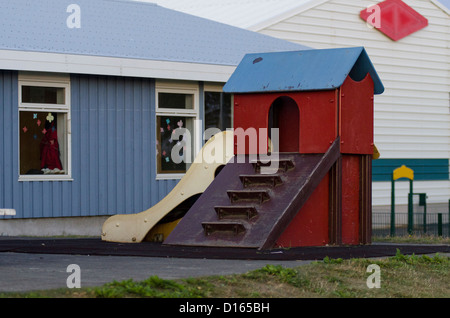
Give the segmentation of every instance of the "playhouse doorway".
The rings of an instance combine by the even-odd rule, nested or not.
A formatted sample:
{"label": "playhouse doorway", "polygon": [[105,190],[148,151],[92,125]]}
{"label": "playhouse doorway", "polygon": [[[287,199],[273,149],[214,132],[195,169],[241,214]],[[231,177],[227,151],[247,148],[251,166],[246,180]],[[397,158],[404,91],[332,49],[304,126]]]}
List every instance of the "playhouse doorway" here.
{"label": "playhouse doorway", "polygon": [[299,109],[297,103],[291,98],[287,96],[283,96],[275,99],[270,108],[268,117],[269,138],[271,138],[271,128],[279,128],[279,152],[299,152]]}

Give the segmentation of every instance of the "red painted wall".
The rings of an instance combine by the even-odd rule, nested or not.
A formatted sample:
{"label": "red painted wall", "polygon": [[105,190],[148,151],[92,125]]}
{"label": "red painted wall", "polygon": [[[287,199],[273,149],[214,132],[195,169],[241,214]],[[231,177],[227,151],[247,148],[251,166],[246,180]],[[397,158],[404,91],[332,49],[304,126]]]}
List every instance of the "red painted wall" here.
{"label": "red painted wall", "polygon": [[373,81],[369,74],[360,82],[355,82],[348,76],[341,88],[340,101],[340,122],[341,152],[351,154],[373,154],[373,132],[374,128],[373,109]]}
{"label": "red painted wall", "polygon": [[[299,110],[299,120],[300,124],[299,129],[299,149],[300,153],[325,153],[337,136],[337,112],[336,108],[337,90],[330,91],[310,92],[280,93],[252,94],[236,94],[234,97],[234,129],[241,128],[245,130],[252,127],[259,133],[259,128],[267,128],[270,107],[275,100],[282,96],[287,96],[293,99],[297,103]],[[251,154],[250,149],[246,146],[245,154]],[[241,154],[237,150],[235,147],[235,154]]]}
{"label": "red painted wall", "polygon": [[300,153],[325,153],[337,136],[337,112],[336,107],[337,91],[333,90],[331,91],[309,92],[300,93],[302,94],[298,97],[298,103],[300,106],[300,118],[301,116],[300,129],[301,133],[300,138]]}
{"label": "red painted wall", "polygon": [[[268,128],[269,112],[271,106],[276,99],[283,96],[287,96],[296,102],[300,114],[292,116],[285,114],[281,115],[280,127],[285,124],[298,130],[298,138],[289,140],[288,136],[281,134],[281,144],[284,149],[298,149],[292,142],[298,143],[299,152],[304,154],[325,153],[339,134],[341,141],[342,165],[342,235],[341,239],[343,244],[355,245],[360,243],[359,233],[360,221],[360,162],[362,154],[373,154],[373,81],[369,74],[361,81],[355,82],[349,76],[339,89],[327,91],[295,92],[252,94],[236,94],[234,98],[234,128],[248,129],[253,127],[258,133],[260,128]],[[317,246],[329,244],[329,175],[326,175],[309,199],[297,214],[277,241],[277,245],[285,247],[296,246]],[[253,154],[258,153],[259,149],[251,151],[247,146],[242,153],[235,148],[235,154]],[[266,153],[266,148],[259,153]],[[299,126],[295,125],[298,119]],[[288,134],[293,134],[291,129]]]}
{"label": "red painted wall", "polygon": [[356,155],[343,155],[342,158],[342,243],[354,245],[359,243],[359,227],[360,219],[359,221],[360,201],[360,156]]}
{"label": "red painted wall", "polygon": [[297,214],[287,228],[278,239],[276,245],[280,247],[311,246],[321,246],[326,245],[329,241],[329,232],[328,228],[329,224],[328,216],[329,210],[329,176],[327,174],[302,208]]}

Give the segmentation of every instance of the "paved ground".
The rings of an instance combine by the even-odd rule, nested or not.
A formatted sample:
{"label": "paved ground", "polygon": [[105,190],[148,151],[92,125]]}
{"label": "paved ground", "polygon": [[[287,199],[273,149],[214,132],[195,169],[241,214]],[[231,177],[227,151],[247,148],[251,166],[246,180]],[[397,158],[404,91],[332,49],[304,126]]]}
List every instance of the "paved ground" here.
{"label": "paved ground", "polygon": [[148,257],[122,256],[97,256],[75,255],[45,254],[13,253],[0,253],[0,292],[23,291],[67,287],[66,281],[73,271],[67,272],[67,267],[71,264],[77,264],[80,268],[80,279],[82,287],[99,286],[114,280],[120,281],[126,279],[143,280],[153,275],[166,279],[194,277],[209,275],[224,275],[236,273],[242,273],[265,266],[267,264],[280,264],[287,267],[295,267],[310,261],[282,261],[246,260],[195,259]]}
{"label": "paved ground", "polygon": [[333,258],[370,257],[394,256],[398,248],[404,254],[433,254],[437,252],[450,256],[450,246],[441,245],[385,244],[375,244],[367,246],[341,247],[321,247],[280,249],[263,252],[251,249],[240,249],[172,247],[161,246],[161,244],[128,244],[110,243],[95,239],[0,238],[0,292],[26,291],[67,287],[67,279],[73,272],[67,272],[68,265],[75,264],[80,267],[81,287],[98,286],[115,280],[119,281],[127,279],[142,280],[154,275],[165,279],[169,279],[240,273],[244,273],[271,264],[279,264],[286,267],[294,267],[308,263],[313,260],[322,260],[326,255]]}

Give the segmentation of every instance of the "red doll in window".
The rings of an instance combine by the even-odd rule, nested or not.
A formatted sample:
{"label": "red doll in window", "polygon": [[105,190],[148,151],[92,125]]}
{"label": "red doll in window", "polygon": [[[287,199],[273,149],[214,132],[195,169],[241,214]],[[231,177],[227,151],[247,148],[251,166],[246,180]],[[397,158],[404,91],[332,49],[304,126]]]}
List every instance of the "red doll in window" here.
{"label": "red doll in window", "polygon": [[41,169],[46,173],[62,173],[62,165],[60,160],[59,143],[58,145],[57,132],[54,119],[50,122],[47,122],[43,137],[40,144],[41,158]]}

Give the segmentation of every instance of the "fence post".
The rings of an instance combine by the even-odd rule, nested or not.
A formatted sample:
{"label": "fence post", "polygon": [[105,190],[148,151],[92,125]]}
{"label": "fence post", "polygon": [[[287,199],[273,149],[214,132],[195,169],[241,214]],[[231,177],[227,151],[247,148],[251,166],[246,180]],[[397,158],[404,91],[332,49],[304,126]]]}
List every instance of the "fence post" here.
{"label": "fence post", "polygon": [[413,234],[413,227],[414,229],[413,220],[413,195],[411,191],[408,195],[408,224],[407,226],[408,230],[408,234],[411,235]]}
{"label": "fence post", "polygon": [[442,228],[442,213],[438,213],[438,236],[442,236],[443,235]]}
{"label": "fence post", "polygon": [[426,233],[427,231],[427,203],[426,201],[427,197],[426,193],[422,193],[420,194],[419,195],[419,205],[422,205],[424,210],[423,222],[423,232]]}
{"label": "fence post", "polygon": [[[395,185],[394,176],[392,172],[391,183],[391,208],[390,227],[390,236],[393,237],[395,236]],[[449,201],[449,214],[450,212],[450,199]]]}

